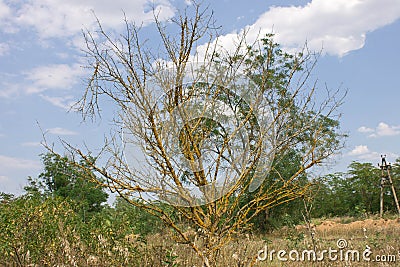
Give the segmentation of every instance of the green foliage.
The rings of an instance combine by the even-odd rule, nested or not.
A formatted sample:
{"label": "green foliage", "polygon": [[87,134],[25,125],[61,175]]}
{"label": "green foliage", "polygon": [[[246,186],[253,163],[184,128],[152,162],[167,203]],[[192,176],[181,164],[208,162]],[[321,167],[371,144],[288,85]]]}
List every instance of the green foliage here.
{"label": "green foliage", "polygon": [[[284,226],[293,226],[301,222],[303,218],[302,214],[303,204],[301,199],[297,199],[265,211],[265,213],[261,213],[252,219],[253,226],[253,230],[263,232],[272,230]],[[271,170],[264,182],[264,188],[268,188],[273,185],[278,187],[283,185],[286,180],[294,175],[297,170],[301,167],[301,160],[300,153],[294,150],[289,150],[283,155],[278,155],[272,165]],[[301,185],[304,185],[308,183],[307,177],[304,173],[297,178],[297,182]],[[252,195],[248,193],[247,197],[251,199]]]}
{"label": "green foliage", "polygon": [[289,245],[289,247],[294,248],[300,248],[302,244],[303,240],[304,242],[305,237],[304,233],[298,233],[300,232],[293,230],[295,229],[290,229],[287,233],[287,235],[285,239],[288,241]]}
{"label": "green foliage", "polygon": [[115,209],[103,204],[107,199],[107,194],[93,182],[94,175],[86,165],[79,167],[66,157],[62,157],[52,154],[42,155],[45,170],[35,179],[28,177],[29,184],[25,187],[27,193],[18,197],[4,193],[0,193],[0,265],[7,265],[26,266],[31,264],[39,266],[85,266],[89,265],[104,266],[125,266],[129,264],[135,266],[140,266],[140,253],[145,243],[143,237],[149,233],[159,230],[159,222],[152,216],[118,199]]}
{"label": "green foliage", "polygon": [[178,258],[178,256],[172,251],[174,250],[170,250],[170,252],[169,250],[166,256],[166,259],[164,261],[164,266],[173,267],[177,267],[179,266],[176,262]]}
{"label": "green foliage", "polygon": [[[321,103],[321,110],[315,109],[315,105],[309,105],[313,100],[313,92],[307,92],[295,86],[302,83],[304,76],[308,76],[313,66],[312,54],[303,55],[303,53],[291,54],[284,52],[278,44],[273,41],[274,34],[268,34],[262,41],[263,46],[259,51],[249,46],[246,58],[233,58],[232,62],[244,60],[246,67],[245,72],[261,89],[265,98],[269,104],[274,120],[274,144],[275,154],[271,169],[260,189],[272,192],[276,188],[281,188],[288,183],[295,188],[305,188],[309,183],[304,167],[310,163],[310,148],[312,148],[312,158],[319,159],[312,164],[318,164],[321,160],[330,155],[341,147],[341,143],[345,135],[339,132],[339,123],[328,109],[325,115],[320,111],[326,108],[326,103]],[[292,200],[287,203],[267,210],[255,216],[252,220],[254,230],[266,231],[272,228],[290,224],[296,224],[303,220],[302,212],[304,205],[301,200]],[[241,201],[244,205],[254,199],[255,194],[250,193],[245,195]],[[294,77],[298,77],[298,81],[294,82]],[[291,220],[286,220],[289,216]]]}
{"label": "green foliage", "polygon": [[354,204],[353,193],[349,180],[343,178],[344,173],[336,173],[334,174],[329,174],[320,178],[315,181],[314,189],[315,195],[313,204],[314,208],[312,211],[313,217],[332,216],[340,216],[347,215],[353,211]]}
{"label": "green foliage", "polygon": [[[349,216],[364,217],[369,214],[375,214],[379,213],[380,189],[381,170],[369,163],[352,162],[345,173],[340,172],[326,175],[315,179],[311,190],[313,199],[312,204],[311,217],[318,218]],[[262,232],[285,226],[292,226],[303,222],[303,217],[304,207],[301,200],[296,200],[289,203],[279,206],[267,211],[266,214],[261,214],[253,220],[253,228]],[[295,170],[299,161],[296,157],[296,153],[293,151],[285,156],[283,161],[274,163],[270,176],[265,182],[269,182],[273,181],[274,172],[279,173],[284,177],[291,176],[291,170]],[[385,211],[397,212],[394,202],[392,193],[389,187],[386,187],[384,197]],[[396,191],[399,192],[400,186],[400,158],[392,166],[391,174]],[[299,178],[307,181],[306,174]]]}
{"label": "green foliage", "polygon": [[77,222],[77,217],[73,210],[74,204],[58,197],[44,199],[37,195],[31,196],[25,195],[20,197],[7,200],[2,202],[0,206],[1,227],[0,236],[0,264],[5,265],[9,263],[14,263],[19,266],[25,266],[32,262],[42,266],[48,266],[63,262],[70,262],[68,258],[68,249],[70,249],[70,245],[69,241],[76,238],[76,234],[73,230]]}
{"label": "green foliage", "polygon": [[[355,216],[362,216],[369,214],[379,213],[380,208],[379,204],[380,198],[380,188],[381,170],[369,163],[352,162],[348,167],[347,173],[340,173],[330,174],[317,179],[315,187],[316,192],[314,202],[313,217],[329,216],[342,216],[346,215]],[[399,184],[400,173],[399,158],[393,166],[391,175],[397,192],[400,189]],[[385,188],[384,200],[385,206],[387,210],[396,211],[392,194],[389,188]]]}
{"label": "green foliage", "polygon": [[42,155],[44,170],[37,179],[28,178],[30,185],[24,188],[31,194],[41,193],[55,197],[68,198],[79,204],[77,208],[81,212],[84,219],[88,215],[91,213],[100,211],[103,203],[107,201],[108,195],[95,181],[95,177],[87,163],[82,162],[78,165],[67,157],[61,157],[55,154],[49,153]]}
{"label": "green foliage", "polygon": [[78,204],[69,198],[65,198],[57,196],[50,196],[44,197],[38,194],[26,194],[16,198],[2,194],[0,209],[0,266],[27,266],[31,264],[37,266],[86,266],[90,265],[103,266],[140,266],[140,255],[144,249],[145,243],[142,236],[135,234],[136,224],[141,224],[140,218],[128,220],[126,216],[127,211],[123,212],[106,206],[101,211],[94,213],[92,217],[86,221],[81,221],[81,215],[76,211]]}
{"label": "green foliage", "polygon": [[348,174],[348,178],[346,178],[350,180],[350,186],[353,191],[352,197],[355,205],[354,208],[358,210],[358,213],[364,209],[368,213],[374,213],[379,212],[380,186],[379,188],[380,180],[380,175],[381,173],[379,169],[375,167],[370,163],[366,163],[352,162],[349,166]]}
{"label": "green foliage", "polygon": [[141,234],[139,235],[145,236],[149,234],[154,233],[160,232],[162,228],[162,224],[160,220],[156,217],[141,209],[129,203],[125,200],[121,198],[117,198],[115,202],[115,210],[119,217],[122,222],[130,225],[132,233]]}
{"label": "green foliage", "polygon": [[[86,220],[82,221],[79,209],[81,199],[58,195],[37,184],[45,180],[30,180],[30,186],[27,187],[28,193],[19,197],[0,192],[0,265],[26,266],[31,264],[41,266],[71,265],[85,266],[89,265],[106,266],[140,266],[142,255],[149,252],[144,236],[158,232],[163,230],[160,220],[120,198],[116,200],[114,207],[105,206]],[[356,215],[379,212],[379,183],[381,171],[370,163],[353,162],[346,173],[336,173],[323,176],[315,181],[315,195],[312,212],[312,217]],[[298,200],[277,207],[253,219],[254,230],[262,230],[285,225],[291,227],[301,222],[302,218],[303,203]],[[299,154],[293,150],[286,153],[281,161],[276,161],[265,183],[272,183],[278,177],[287,177],[292,175],[300,163]],[[160,264],[167,266],[178,266],[178,256],[170,249],[160,254]],[[285,238],[294,248],[303,242],[304,235],[289,231]],[[397,190],[400,171],[400,158],[393,164],[392,176]],[[389,190],[385,197],[385,205],[394,210],[393,200]],[[306,184],[307,178],[305,174],[297,178]],[[160,206],[167,212],[171,212],[167,206]]]}

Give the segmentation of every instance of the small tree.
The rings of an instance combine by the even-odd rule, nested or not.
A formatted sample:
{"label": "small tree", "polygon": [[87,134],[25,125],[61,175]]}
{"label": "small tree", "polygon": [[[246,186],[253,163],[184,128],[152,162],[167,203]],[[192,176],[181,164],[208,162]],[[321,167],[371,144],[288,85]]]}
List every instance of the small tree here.
{"label": "small tree", "polygon": [[[103,203],[107,201],[108,195],[98,183],[94,182],[96,180],[95,175],[90,169],[88,162],[84,161],[77,163],[65,156],[61,156],[53,153],[42,154],[42,159],[44,166],[43,172],[39,174],[38,178],[34,179],[30,177],[29,179],[30,185],[25,187],[26,192],[35,194],[41,192],[46,196],[68,198],[76,202],[80,207],[83,216],[85,217],[87,213],[96,212],[100,211]],[[95,160],[88,157],[87,160]]]}
{"label": "small tree", "polygon": [[350,180],[350,186],[353,193],[352,198],[355,204],[355,209],[360,209],[367,213],[373,213],[379,211],[379,201],[380,191],[379,187],[380,181],[380,170],[374,166],[370,163],[362,163],[353,161],[348,167],[348,178],[346,178]]}
{"label": "small tree", "polygon": [[[125,34],[115,38],[99,25],[99,31],[94,34],[90,32],[85,33],[89,66],[93,73],[83,97],[77,106],[85,118],[92,117],[99,113],[100,98],[104,96],[110,100],[120,112],[115,121],[116,134],[107,141],[102,152],[96,159],[107,158],[107,163],[102,165],[81,150],[66,144],[67,148],[73,153],[79,155],[85,164],[78,164],[81,168],[95,170],[106,182],[96,179],[99,184],[105,185],[132,204],[156,216],[176,234],[176,240],[188,245],[198,254],[205,266],[215,266],[219,249],[230,241],[233,235],[249,226],[253,218],[267,209],[300,197],[308,190],[310,184],[297,181],[307,170],[322,162],[341,148],[341,136],[334,112],[340,103],[333,94],[317,105],[314,98],[315,84],[308,85],[308,79],[315,62],[314,55],[309,53],[287,54],[282,51],[269,35],[253,44],[246,44],[246,35],[239,37],[237,45],[233,52],[225,51],[215,42],[210,42],[204,55],[195,53],[197,41],[207,38],[213,39],[216,35],[212,17],[198,5],[194,3],[191,16],[186,11],[168,24],[176,33],[168,32],[166,26],[154,16],[163,47],[157,54],[146,48],[140,36],[139,28],[127,21]],[[276,170],[268,175],[272,161],[279,162],[292,149],[300,159],[296,169],[286,174]],[[187,225],[198,230],[196,235],[187,235]],[[140,152],[147,157],[137,157],[137,163],[132,163],[131,156]],[[123,142],[118,138],[122,128]],[[166,202],[170,204],[167,208],[159,202]]]}
{"label": "small tree", "polygon": [[[364,215],[367,213],[377,213],[379,210],[381,173],[380,169],[376,167],[371,163],[362,163],[354,161],[349,165],[346,173],[339,173],[329,174],[318,179],[318,193],[314,200],[315,209],[313,215],[319,217],[324,216]],[[388,209],[396,209],[393,201],[393,197],[389,188],[385,188],[384,202],[388,204]],[[398,165],[395,163],[393,167],[393,172],[392,176],[395,177],[398,172]]]}
{"label": "small tree", "polygon": [[344,173],[335,173],[333,174],[329,174],[318,178],[315,182],[315,190],[316,194],[313,200],[313,204],[314,208],[312,213],[313,217],[320,217],[327,216],[332,217],[337,216],[352,215],[355,210],[355,206],[359,204],[359,198],[354,198],[354,190],[351,185],[351,181],[345,178],[346,174]]}

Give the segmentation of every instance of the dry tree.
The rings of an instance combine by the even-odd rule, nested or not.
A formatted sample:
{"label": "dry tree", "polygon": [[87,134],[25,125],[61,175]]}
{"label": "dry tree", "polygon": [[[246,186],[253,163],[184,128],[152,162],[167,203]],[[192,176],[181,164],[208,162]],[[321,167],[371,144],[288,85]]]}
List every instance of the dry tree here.
{"label": "dry tree", "polygon": [[[174,233],[178,242],[189,245],[197,254],[205,266],[216,266],[219,250],[230,241],[233,235],[246,229],[254,217],[265,210],[303,196],[309,188],[309,183],[300,183],[297,178],[315,165],[322,163],[341,148],[343,135],[339,131],[337,109],[342,99],[337,92],[329,93],[325,99],[318,101],[315,96],[316,83],[309,84],[310,74],[316,62],[316,55],[307,51],[291,54],[285,53],[273,40],[273,35],[264,36],[249,45],[245,32],[238,36],[235,49],[225,50],[219,45],[213,15],[199,4],[193,4],[190,8],[165,24],[155,16],[155,23],[161,42],[156,54],[141,36],[140,28],[127,20],[124,33],[115,37],[98,25],[98,31],[84,33],[88,66],[92,73],[82,98],[75,106],[85,119],[95,117],[100,113],[101,99],[106,99],[119,111],[114,121],[115,134],[106,141],[100,153],[95,156],[90,152],[65,144],[70,151],[98,174],[97,182],[115,192],[132,204],[158,217]],[[299,167],[289,178],[274,170],[274,162],[279,161],[287,151],[296,151],[301,160]],[[196,53],[200,42],[207,42],[200,53]],[[188,226],[196,231],[195,235],[187,235]]]}

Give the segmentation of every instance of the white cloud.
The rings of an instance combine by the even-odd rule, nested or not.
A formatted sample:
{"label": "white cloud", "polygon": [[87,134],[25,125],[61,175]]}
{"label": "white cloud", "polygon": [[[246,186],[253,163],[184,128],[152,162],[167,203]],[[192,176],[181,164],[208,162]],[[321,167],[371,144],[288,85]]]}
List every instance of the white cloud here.
{"label": "white cloud", "polygon": [[0,171],[2,171],[6,169],[9,170],[13,169],[16,170],[20,169],[37,170],[41,168],[42,164],[38,161],[31,160],[18,158],[6,156],[4,155],[0,155]]}
{"label": "white cloud", "polygon": [[[82,80],[88,73],[88,69],[83,68],[80,64],[77,63],[73,64],[55,64],[40,66],[24,72],[21,75],[25,78],[24,81],[19,81],[16,75],[5,75],[3,81],[0,78],[0,98],[9,98],[17,96],[24,93],[28,94],[41,93],[50,90],[66,91],[70,89],[75,85],[82,81]],[[68,103],[67,102],[71,100],[71,96],[67,96],[67,99],[63,101],[46,96],[42,96],[43,99],[63,108],[65,108]],[[58,101],[58,104],[54,103]]]}
{"label": "white cloud", "polygon": [[0,26],[3,19],[4,20],[5,18],[9,17],[11,13],[11,9],[5,4],[3,0],[0,0]]}
{"label": "white cloud", "polygon": [[381,155],[387,155],[385,156],[389,159],[395,159],[399,158],[399,155],[395,153],[389,152],[385,153],[381,153],[374,151],[372,151],[372,152],[360,155],[358,158],[361,160],[367,161],[375,163],[375,162],[379,162],[381,158]]}
{"label": "white cloud", "polygon": [[20,85],[16,84],[8,83],[10,82],[4,82],[4,81],[0,83],[0,98],[10,98],[16,96],[18,96],[21,91]]}
{"label": "white cloud", "polygon": [[4,0],[0,0],[0,32],[9,33],[15,33],[17,30],[17,26],[16,28],[15,22],[13,23],[14,18],[15,20],[15,15],[12,9],[9,5],[10,1],[7,4]]}
{"label": "white cloud", "polygon": [[[304,6],[272,7],[258,18],[254,24],[247,26],[249,43],[253,41],[260,35],[272,32],[276,33],[276,40],[288,49],[299,49],[307,41],[310,48],[314,50],[319,50],[323,47],[324,51],[330,54],[342,56],[351,51],[362,48],[365,42],[366,34],[391,23],[400,18],[400,1],[396,0],[337,0],[333,1],[321,0],[313,0]],[[71,0],[67,1],[45,0],[28,0],[18,8],[13,7],[13,10],[0,0],[0,21],[13,13],[13,23],[22,27],[26,26],[35,28],[42,38],[61,37],[68,37],[72,40],[81,33],[82,28],[92,29],[95,23],[93,10],[105,27],[114,29],[123,25],[123,12],[125,12],[128,19],[132,19],[138,24],[147,25],[153,21],[152,7],[154,7],[161,20],[171,18],[175,13],[175,9],[168,0],[137,0],[133,1],[125,0],[104,1],[88,0]],[[232,47],[232,38],[236,34],[229,34],[219,38],[223,47],[227,48]],[[191,0],[184,0],[187,5]]]}
{"label": "white cloud", "polygon": [[358,129],[359,132],[364,133],[372,133],[367,137],[372,137],[377,138],[375,137],[391,136],[400,135],[400,125],[397,126],[393,125],[388,125],[388,124],[384,122],[380,122],[376,128],[375,129],[363,126],[359,128]]}
{"label": "white cloud", "polygon": [[41,94],[40,93],[40,97],[41,97],[48,102],[57,107],[59,107],[68,111],[70,110],[72,106],[76,103],[76,98],[74,101],[74,97],[69,95],[68,96],[60,97],[54,97]]}
{"label": "white cloud", "polygon": [[86,70],[78,64],[69,65],[65,64],[52,64],[54,65],[41,66],[33,69],[25,73],[27,80],[31,80],[32,85],[25,88],[26,93],[37,93],[45,91],[51,89],[70,89],[74,85],[78,83],[80,78],[86,74]]}
{"label": "white cloud", "polygon": [[365,133],[369,133],[374,132],[374,129],[363,126],[362,125],[359,129],[358,127],[358,132]]}
{"label": "white cloud", "polygon": [[297,47],[307,41],[310,48],[317,50],[321,49],[323,44],[324,52],[331,54],[342,56],[349,52],[363,47],[367,33],[394,22],[400,18],[400,1],[396,0],[337,0],[333,1],[319,0],[314,0],[303,7],[278,7],[272,8],[258,19],[253,27],[256,31],[261,28],[273,29],[277,34],[277,41],[289,47]]}
{"label": "white cloud", "polygon": [[[390,24],[400,18],[400,1],[396,0],[313,0],[305,6],[273,7],[259,17],[255,23],[246,27],[248,43],[252,43],[260,36],[265,36],[266,33],[275,33],[275,40],[283,46],[287,51],[298,50],[304,46],[305,41],[311,50],[320,51],[323,47],[323,52],[333,55],[343,56],[349,52],[355,50],[362,48],[365,44],[366,34],[386,25]],[[219,37],[219,44],[229,51],[233,49],[236,34],[232,33]]]}
{"label": "white cloud", "polygon": [[395,153],[389,152],[384,152],[380,153],[375,151],[371,151],[366,145],[360,145],[353,147],[355,148],[346,155],[355,157],[359,160],[367,161],[372,162],[376,162],[380,160],[381,155],[385,155],[390,158],[395,159],[399,157],[399,155]]}
{"label": "white cloud", "polygon": [[172,17],[175,11],[171,4],[166,0],[158,0],[154,1],[148,0],[137,0],[133,1],[127,0],[102,1],[92,0],[71,0],[67,1],[45,0],[28,0],[17,12],[16,22],[21,25],[26,25],[34,27],[42,38],[57,37],[69,37],[80,33],[82,28],[91,28],[95,22],[94,12],[101,21],[104,28],[114,28],[123,25],[123,11],[129,20],[134,20],[136,24],[140,25],[142,24],[147,25],[153,21],[153,14],[152,7],[154,7],[160,19],[166,19]]}
{"label": "white cloud", "polygon": [[400,133],[400,126],[391,126],[383,122],[382,122],[380,123],[379,123],[376,129],[376,135],[379,136],[390,136],[399,135]]}
{"label": "white cloud", "polygon": [[365,145],[359,145],[357,146],[350,152],[349,153],[350,156],[356,156],[365,154],[370,153],[370,152],[367,146]]}
{"label": "white cloud", "polygon": [[51,128],[46,130],[46,133],[57,135],[78,135],[78,133],[74,131],[69,130],[64,128],[58,127],[54,127],[56,128]]}
{"label": "white cloud", "polygon": [[7,53],[9,50],[10,49],[8,44],[6,43],[0,43],[0,56],[4,56],[3,55],[7,54]]}

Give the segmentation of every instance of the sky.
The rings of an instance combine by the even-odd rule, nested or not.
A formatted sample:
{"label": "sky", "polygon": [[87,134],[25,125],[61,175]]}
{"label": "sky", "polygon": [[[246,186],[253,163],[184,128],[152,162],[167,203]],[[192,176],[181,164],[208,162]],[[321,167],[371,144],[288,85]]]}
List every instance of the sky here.
{"label": "sky", "polygon": [[[81,97],[85,87],[84,80],[90,73],[84,66],[82,28],[91,31],[95,29],[95,14],[106,30],[122,32],[124,13],[128,19],[142,26],[141,35],[148,38],[150,45],[156,46],[154,35],[153,7],[157,10],[160,20],[167,21],[177,15],[179,11],[193,4],[188,0],[121,0],[107,1],[85,0],[0,0],[0,192],[21,194],[29,176],[36,177],[43,169],[39,155],[47,151],[41,146],[44,132],[47,141],[60,149],[60,139],[79,146],[85,145],[93,149],[100,148],[111,124],[107,116],[93,123],[83,122],[79,114],[68,111],[71,105]],[[340,88],[348,92],[344,103],[340,108],[342,130],[348,134],[345,147],[325,171],[346,171],[346,166],[353,161],[379,163],[381,154],[386,154],[388,161],[392,162],[400,156],[400,87],[398,83],[400,68],[400,0],[257,0],[225,0],[217,1],[205,0],[204,5],[214,12],[216,24],[221,26],[219,44],[229,49],[234,35],[246,29],[248,41],[252,41],[259,35],[274,32],[276,41],[288,51],[296,51],[306,43],[311,50],[323,51],[311,78],[318,81],[319,87]],[[204,49],[204,44],[199,44],[198,53]]]}

